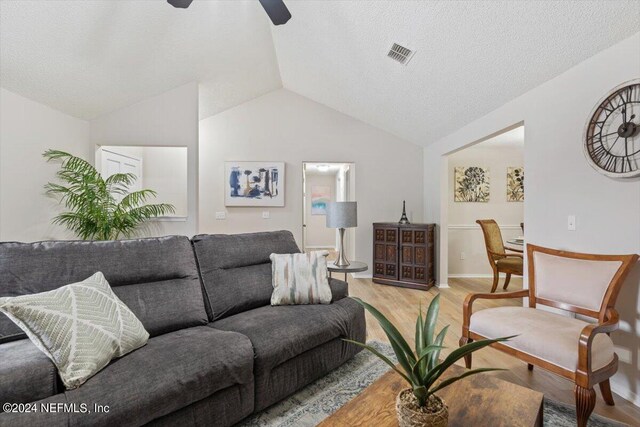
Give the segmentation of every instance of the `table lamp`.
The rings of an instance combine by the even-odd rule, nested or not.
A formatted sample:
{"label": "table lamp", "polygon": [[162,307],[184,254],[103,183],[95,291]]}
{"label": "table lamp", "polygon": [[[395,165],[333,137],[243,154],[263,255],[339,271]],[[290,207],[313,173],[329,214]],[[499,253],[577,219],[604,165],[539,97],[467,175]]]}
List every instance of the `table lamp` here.
{"label": "table lamp", "polygon": [[326,226],[329,228],[335,228],[339,229],[340,238],[339,251],[338,257],[334,264],[337,266],[347,267],[350,263],[346,258],[344,247],[344,238],[345,228],[356,227],[357,225],[357,202],[330,202],[327,207],[326,222]]}

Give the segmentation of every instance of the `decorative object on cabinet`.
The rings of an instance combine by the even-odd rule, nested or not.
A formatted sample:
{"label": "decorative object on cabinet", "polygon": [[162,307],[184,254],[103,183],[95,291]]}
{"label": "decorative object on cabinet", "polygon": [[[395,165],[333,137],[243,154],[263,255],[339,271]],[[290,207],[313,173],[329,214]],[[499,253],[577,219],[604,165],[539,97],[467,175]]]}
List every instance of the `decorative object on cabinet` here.
{"label": "decorative object on cabinet", "polygon": [[435,224],[419,224],[373,223],[373,282],[382,284],[420,289],[428,289],[435,284]]}
{"label": "decorative object on cabinet", "polygon": [[524,202],[524,167],[507,167],[507,202]]}
{"label": "decorative object on cabinet", "polygon": [[339,228],[340,239],[339,252],[334,265],[338,267],[344,267],[350,264],[346,257],[344,246],[344,238],[345,228],[357,227],[357,202],[330,202],[327,206],[326,224],[327,228]]}
{"label": "decorative object on cabinet", "polygon": [[410,224],[410,222],[406,214],[406,207],[404,199],[403,201],[403,208],[401,217],[398,223],[401,224]]}
{"label": "decorative object on cabinet", "polygon": [[489,179],[489,169],[475,166],[469,167],[455,167],[455,171],[454,182],[455,186],[454,199],[455,202],[488,202],[490,194]]}
{"label": "decorative object on cabinet", "polygon": [[225,206],[252,207],[270,206],[275,207],[283,207],[285,194],[285,162],[265,162],[247,161],[243,162],[227,161],[225,165]]}
{"label": "decorative object on cabinet", "polygon": [[633,79],[614,88],[597,104],[586,124],[583,139],[583,147],[585,155],[590,165],[599,172],[611,178],[631,178],[640,176],[640,116],[637,106],[640,102],[640,79]]}

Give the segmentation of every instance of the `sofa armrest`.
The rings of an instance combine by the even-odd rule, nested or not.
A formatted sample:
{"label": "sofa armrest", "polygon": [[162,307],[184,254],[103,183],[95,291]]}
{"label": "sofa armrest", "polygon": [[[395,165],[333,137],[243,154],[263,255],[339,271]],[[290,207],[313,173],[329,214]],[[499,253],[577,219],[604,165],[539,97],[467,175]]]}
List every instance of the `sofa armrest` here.
{"label": "sofa armrest", "polygon": [[349,295],[348,290],[348,284],[344,281],[333,278],[329,278],[329,285],[331,289],[332,295],[332,302],[335,302],[348,296]]}

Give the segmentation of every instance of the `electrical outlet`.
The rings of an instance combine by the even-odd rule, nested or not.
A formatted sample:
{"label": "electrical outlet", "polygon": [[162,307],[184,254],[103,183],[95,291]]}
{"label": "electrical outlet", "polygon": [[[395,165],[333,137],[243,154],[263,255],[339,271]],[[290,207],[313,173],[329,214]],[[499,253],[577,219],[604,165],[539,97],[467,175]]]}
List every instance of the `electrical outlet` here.
{"label": "electrical outlet", "polygon": [[460,252],[460,260],[465,260],[466,256],[467,255],[463,252]]}
{"label": "electrical outlet", "polygon": [[269,219],[270,217],[270,212],[268,211],[263,211],[262,214],[262,218],[265,219]]}
{"label": "electrical outlet", "polygon": [[575,231],[576,229],[576,216],[574,215],[569,215],[568,218],[568,230],[571,231]]}
{"label": "electrical outlet", "polygon": [[222,211],[223,212],[216,212],[215,215],[216,220],[222,220],[226,219],[226,212]]}

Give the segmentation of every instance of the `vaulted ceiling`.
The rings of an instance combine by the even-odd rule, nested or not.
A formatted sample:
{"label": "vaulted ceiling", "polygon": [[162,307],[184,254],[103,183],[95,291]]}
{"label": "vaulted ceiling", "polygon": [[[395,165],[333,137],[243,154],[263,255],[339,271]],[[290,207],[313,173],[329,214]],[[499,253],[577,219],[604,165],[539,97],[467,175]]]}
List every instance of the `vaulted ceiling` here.
{"label": "vaulted ceiling", "polygon": [[[472,121],[570,68],[585,59],[640,30],[640,1],[509,1],[380,1],[369,2],[339,1],[288,1],[293,17],[287,25],[272,29],[283,84],[286,88],[415,143],[426,145]],[[394,42],[416,51],[407,66],[393,61],[385,55]]]}
{"label": "vaulted ceiling", "polygon": [[200,82],[200,115],[206,117],[266,93],[282,86],[270,31],[271,23],[257,0],[243,1],[213,1],[197,0],[187,9],[176,9],[163,0],[47,0],[23,1],[1,0],[0,5],[0,82],[5,88],[78,117],[90,119],[193,81]]}
{"label": "vaulted ceiling", "polygon": [[[162,0],[42,0],[22,1],[0,0],[0,83],[4,88],[87,120],[192,81],[200,82],[200,117],[204,118],[281,87],[286,88],[415,143],[426,145],[470,122],[589,57],[640,30],[640,0],[566,1],[307,1],[285,0],[294,17],[285,25],[274,28],[256,0],[196,1],[186,10],[175,9]],[[396,63],[385,55],[394,42],[416,51],[408,66]]]}

